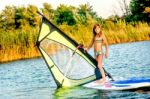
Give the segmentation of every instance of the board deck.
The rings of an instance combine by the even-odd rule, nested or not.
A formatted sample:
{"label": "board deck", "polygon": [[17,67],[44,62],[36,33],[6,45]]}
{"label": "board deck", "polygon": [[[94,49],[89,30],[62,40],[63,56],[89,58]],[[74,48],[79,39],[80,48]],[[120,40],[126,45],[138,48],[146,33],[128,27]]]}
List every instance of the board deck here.
{"label": "board deck", "polygon": [[139,78],[141,79],[138,78],[134,79],[136,78],[132,79],[124,80],[110,81],[108,82],[103,85],[101,85],[97,83],[96,82],[96,81],[91,82],[87,84],[83,85],[85,87],[97,89],[102,90],[109,90],[107,91],[111,90],[109,91],[114,90],[130,90],[142,88],[150,88],[150,78]]}

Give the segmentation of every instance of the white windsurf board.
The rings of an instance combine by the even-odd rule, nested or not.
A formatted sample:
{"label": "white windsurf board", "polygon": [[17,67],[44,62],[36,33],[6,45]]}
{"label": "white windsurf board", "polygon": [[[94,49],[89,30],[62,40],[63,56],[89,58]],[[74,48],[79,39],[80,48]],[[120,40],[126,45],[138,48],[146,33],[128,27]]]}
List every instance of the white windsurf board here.
{"label": "white windsurf board", "polygon": [[102,90],[109,90],[107,91],[116,90],[129,90],[143,88],[150,88],[150,78],[139,78],[141,79],[137,78],[136,79],[134,78],[132,79],[124,80],[110,81],[102,85],[97,83],[96,82],[96,81],[91,82],[84,85],[83,86],[85,87],[97,89]]}

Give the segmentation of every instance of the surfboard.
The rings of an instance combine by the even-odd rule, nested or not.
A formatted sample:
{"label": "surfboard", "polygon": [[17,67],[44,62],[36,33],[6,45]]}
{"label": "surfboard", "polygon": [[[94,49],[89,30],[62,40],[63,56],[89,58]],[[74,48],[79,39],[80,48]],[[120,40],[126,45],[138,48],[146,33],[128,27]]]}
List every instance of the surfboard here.
{"label": "surfboard", "polygon": [[82,86],[89,88],[92,88],[102,90],[112,91],[115,90],[113,91],[118,90],[129,90],[140,89],[140,88],[144,89],[148,88],[147,89],[149,88],[150,90],[150,78],[139,78],[141,79],[137,78],[134,78],[130,79],[124,80],[110,81],[108,82],[102,85],[101,85],[97,83],[95,82],[97,81],[93,81]]}

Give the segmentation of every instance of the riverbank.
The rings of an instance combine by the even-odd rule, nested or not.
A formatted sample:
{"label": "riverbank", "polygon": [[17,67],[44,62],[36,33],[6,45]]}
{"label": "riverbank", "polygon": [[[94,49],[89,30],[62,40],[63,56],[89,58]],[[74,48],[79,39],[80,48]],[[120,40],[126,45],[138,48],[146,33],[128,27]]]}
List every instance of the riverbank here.
{"label": "riverbank", "polygon": [[[1,41],[0,48],[0,63],[8,62],[9,61],[13,61],[17,60],[30,58],[39,57],[41,56],[36,46],[35,46],[39,28],[29,28],[25,30],[27,31],[20,31],[18,32],[17,30],[12,32],[8,31],[4,32],[0,32],[0,38],[1,36],[0,43]],[[134,26],[131,24],[127,24],[126,26],[125,22],[121,21],[117,23],[110,22],[108,21],[102,28],[108,40],[109,45],[114,44],[122,43],[131,42],[143,41],[150,40],[150,28],[148,24],[146,23],[139,23]],[[78,24],[74,26],[70,26],[63,24],[65,25],[60,25],[59,28],[66,33],[67,33],[67,35],[79,43],[81,43],[85,45],[83,46],[88,46],[89,45],[92,38],[92,27],[94,23],[94,22],[87,25],[87,26],[79,24]]]}
{"label": "riverbank", "polygon": [[[1,56],[0,59],[0,63],[4,63],[18,60],[27,59],[41,57],[41,55],[37,48],[35,47],[33,51],[33,49],[29,50],[28,48],[28,50],[24,50],[24,52],[23,53],[25,54],[20,53],[15,49],[12,49],[4,52],[3,50],[0,50],[1,55],[0,56]],[[121,42],[124,43],[128,43],[126,42]],[[112,43],[115,44],[119,44],[117,43]],[[144,40],[139,40],[142,41]],[[134,41],[129,41],[132,42]],[[136,42],[138,42],[137,40]],[[111,45],[110,43],[109,45]]]}

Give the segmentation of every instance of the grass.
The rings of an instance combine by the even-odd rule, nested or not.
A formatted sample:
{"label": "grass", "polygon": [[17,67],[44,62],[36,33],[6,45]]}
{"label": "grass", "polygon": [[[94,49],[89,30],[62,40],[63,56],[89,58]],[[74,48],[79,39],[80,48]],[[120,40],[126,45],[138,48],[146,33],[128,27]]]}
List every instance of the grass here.
{"label": "grass", "polygon": [[[0,30],[0,63],[15,60],[29,58],[38,57],[41,55],[35,45],[35,44],[37,37],[39,28],[26,28],[22,30],[16,30],[4,31]],[[139,22],[134,25],[130,24],[132,23],[125,25],[127,24],[123,21],[119,21],[115,23],[110,21],[106,21],[106,23],[102,26],[103,32],[106,36],[109,44],[114,44],[118,43],[131,42],[139,41],[150,40],[150,26],[146,23]],[[92,38],[92,28],[95,22],[90,22],[85,25],[79,24],[77,24],[73,26],[69,26],[65,24],[59,26],[59,28],[65,32],[69,36],[76,41],[78,42],[76,43],[81,43],[87,46],[89,45]]]}
{"label": "grass", "polygon": [[[140,23],[137,23],[134,27],[131,23],[126,25],[127,24],[123,21],[120,21],[116,23],[110,22],[112,21],[107,21],[103,27],[102,25],[102,30],[104,34],[105,34],[109,44],[123,43],[128,42],[142,41],[146,40],[150,40],[150,26],[146,23],[138,22]],[[80,24],[79,24],[75,26],[70,28],[65,25],[60,26],[60,28],[64,31],[66,32],[64,33],[69,33],[66,35],[68,35],[79,43],[81,43],[85,45],[86,46],[88,46],[89,45],[92,38],[92,26],[95,24],[91,23],[85,26]]]}

